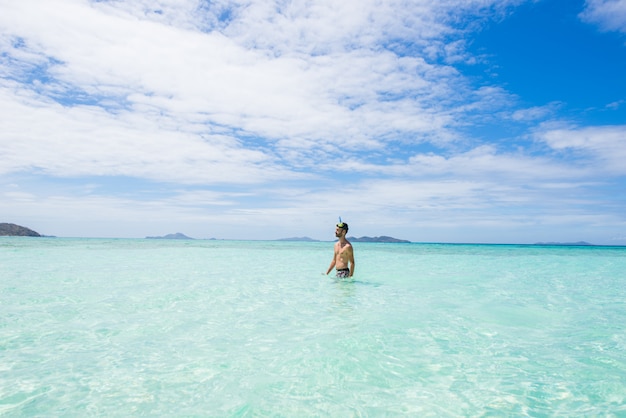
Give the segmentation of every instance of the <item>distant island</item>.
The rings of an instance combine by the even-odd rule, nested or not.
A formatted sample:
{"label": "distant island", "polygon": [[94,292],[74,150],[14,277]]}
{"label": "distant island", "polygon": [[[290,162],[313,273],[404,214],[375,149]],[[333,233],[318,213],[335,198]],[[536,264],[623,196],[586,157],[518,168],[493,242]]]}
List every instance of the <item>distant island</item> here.
{"label": "distant island", "polygon": [[534,245],[553,246],[593,246],[595,245],[584,241],[580,241],[578,242],[539,242],[534,244]]}
{"label": "distant island", "polygon": [[182,233],[178,232],[173,234],[168,234],[164,236],[147,236],[146,239],[164,239],[183,240],[193,240],[194,238],[189,237]]}
{"label": "distant island", "polygon": [[18,225],[10,223],[0,223],[0,236],[22,236],[37,237],[41,237],[40,234],[28,228]]}
{"label": "distant island", "polygon": [[372,237],[364,236],[359,238],[353,237],[349,237],[348,240],[352,242],[360,242],[381,243],[410,243],[411,241],[399,239],[387,236],[382,236]]}

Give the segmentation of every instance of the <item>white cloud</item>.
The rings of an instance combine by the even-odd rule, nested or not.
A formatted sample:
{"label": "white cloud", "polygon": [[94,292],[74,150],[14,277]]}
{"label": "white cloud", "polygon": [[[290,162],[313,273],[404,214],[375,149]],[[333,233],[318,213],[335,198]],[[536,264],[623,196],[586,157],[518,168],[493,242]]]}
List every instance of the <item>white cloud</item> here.
{"label": "white cloud", "polygon": [[542,141],[555,151],[561,153],[571,152],[581,161],[581,165],[585,166],[599,174],[605,173],[612,175],[626,175],[626,139],[626,125],[610,126],[558,128],[548,128],[537,134],[537,138]]}
{"label": "white cloud", "polygon": [[459,152],[446,156],[439,154],[417,154],[411,157],[406,168],[414,177],[433,176],[440,178],[456,178],[471,179],[480,181],[497,178],[500,182],[511,185],[525,184],[529,185],[542,184],[546,182],[556,182],[565,179],[571,180],[583,178],[592,173],[588,170],[582,170],[578,167],[558,162],[545,156],[535,155],[523,150],[508,153],[500,151],[493,145],[482,145],[464,152]]}
{"label": "white cloud", "polygon": [[602,30],[611,31],[626,32],[626,0],[586,0],[584,11],[580,15],[581,19],[590,23],[597,24]]}
{"label": "white cloud", "polygon": [[217,134],[195,135],[168,118],[155,119],[145,115],[122,112],[112,115],[100,108],[91,106],[77,106],[66,108],[55,103],[39,101],[32,97],[18,97],[6,88],[0,90],[0,110],[4,116],[2,124],[3,139],[0,143],[0,152],[4,157],[0,163],[0,174],[35,169],[58,177],[97,175],[130,176],[172,182],[193,183],[207,183],[223,182],[246,183],[296,176],[273,164],[274,157],[261,150],[247,149],[236,138]]}
{"label": "white cloud", "polygon": [[561,106],[561,103],[554,102],[544,106],[539,106],[523,109],[518,109],[512,113],[511,118],[515,121],[538,121],[545,120],[545,118],[554,114],[557,109]]}
{"label": "white cloud", "polygon": [[[83,118],[84,109],[64,109],[37,116],[43,124],[65,124],[64,117],[74,119],[87,128],[88,121],[93,122],[92,131],[101,126],[127,124],[128,109],[136,120],[148,124],[152,118],[175,118],[183,130],[196,129],[198,134],[210,134],[217,127],[240,130],[245,134],[272,142],[292,137],[313,139],[319,144],[376,147],[371,138],[390,131],[436,133],[450,122],[447,116],[423,111],[440,87],[425,79],[427,72],[437,73],[438,69],[418,59],[397,57],[391,54],[377,54],[367,50],[320,56],[303,56],[291,50],[283,56],[275,57],[262,50],[241,46],[241,39],[231,39],[218,32],[205,33],[163,25],[148,19],[137,19],[137,10],[115,9],[107,3],[90,3],[67,0],[33,7],[28,1],[12,4],[4,10],[2,24],[14,37],[3,43],[9,57],[25,64],[42,67],[31,84],[17,87],[27,88],[44,97],[30,100],[44,102],[49,97],[59,101],[66,95],[84,98],[92,105],[103,107],[112,114]],[[400,103],[378,99],[377,95],[400,95],[408,92],[425,99]],[[23,118],[16,118],[13,125],[23,121],[22,131],[33,124]],[[102,172],[104,165],[96,164],[94,174],[115,174]],[[251,14],[257,4],[242,9]],[[12,96],[14,101],[24,96],[21,92]],[[83,136],[85,147],[93,140]],[[130,126],[130,137],[139,134]],[[33,142],[37,141],[35,132],[30,132]],[[72,135],[72,130],[64,129],[65,135]],[[123,143],[124,134],[115,136]],[[144,163],[152,161],[147,153]],[[132,20],[125,12],[135,13]],[[6,106],[20,106],[19,101]],[[115,3],[121,8],[127,3]]]}
{"label": "white cloud", "polygon": [[[534,154],[528,145],[485,144],[464,134],[464,128],[487,121],[512,120],[520,123],[540,121],[553,114],[557,104],[514,110],[515,98],[502,88],[487,85],[477,88],[449,63],[471,63],[462,30],[502,13],[523,0],[413,0],[227,1],[164,0],[112,1],[60,0],[52,2],[0,0],[0,175],[7,179],[0,207],[4,216],[37,220],[52,233],[65,234],[51,226],[63,223],[74,234],[141,236],[180,231],[198,237],[256,238],[301,235],[325,238],[318,233],[339,211],[364,226],[388,225],[403,233],[405,225],[457,227],[464,225],[526,225],[533,217],[516,211],[537,204],[551,217],[550,197],[584,206],[588,202],[574,200],[570,194],[590,186],[585,177],[598,171],[596,163],[623,175],[622,127],[569,130],[545,129],[537,136],[557,153],[572,150],[586,154],[586,165],[574,165]],[[171,225],[171,230],[153,231],[155,223]],[[125,189],[124,181],[137,181],[142,185]],[[590,137],[567,142],[570,134]],[[585,215],[573,211],[571,220]]]}
{"label": "white cloud", "polygon": [[[381,36],[389,38],[415,36],[414,42],[444,35],[450,29],[433,19],[452,5],[408,4],[345,2],[339,7],[336,2],[308,4],[291,3],[287,8],[265,2],[229,5],[236,17],[222,32],[201,32],[190,30],[188,23],[177,26],[161,24],[171,12],[177,16],[198,6],[193,2],[165,2],[151,6],[120,2],[109,4],[66,0],[32,7],[27,1],[12,4],[4,10],[4,27],[24,41],[24,47],[7,49],[14,58],[26,49],[33,57],[33,63],[49,61],[47,72],[57,80],[44,87],[85,93],[96,97],[111,98],[133,106],[147,106],[182,117],[204,117],[205,122],[241,128],[270,138],[304,135],[325,141],[347,136],[353,138],[375,136],[390,129],[412,132],[436,132],[451,122],[445,117],[431,128],[432,112],[424,121],[420,116],[426,109],[437,105],[438,100],[454,95],[463,101],[457,76],[446,68],[425,63],[421,58],[401,57],[380,51]],[[387,98],[408,95],[413,99],[399,107]],[[328,45],[328,51],[301,51],[314,45]],[[406,19],[397,19],[396,10],[402,6],[407,10]],[[357,135],[351,134],[349,127],[362,126]],[[481,2],[463,2],[470,7]],[[171,17],[172,23],[180,21],[181,17]],[[325,129],[320,129],[320,121],[325,121]],[[410,19],[420,19],[419,26]]]}
{"label": "white cloud", "polygon": [[[198,14],[200,3],[192,1],[130,2],[91,2],[76,0],[40,3],[26,0],[4,4],[0,25],[4,28],[2,48],[10,62],[3,67],[12,73],[3,81],[1,103],[6,118],[2,127],[6,137],[1,146],[8,157],[0,167],[4,171],[36,169],[54,176],[125,175],[172,181],[212,183],[216,181],[243,182],[299,177],[289,166],[317,166],[338,148],[345,154],[384,149],[386,140],[430,141],[441,144],[456,137],[451,128],[461,120],[454,114],[502,105],[507,99],[485,89],[474,95],[457,72],[447,67],[428,63],[419,56],[399,56],[380,47],[388,39],[410,37],[417,43],[449,35],[451,29],[437,19],[458,7],[455,3],[357,2],[275,3],[262,2],[216,3]],[[487,2],[465,2],[463,8],[484,8]],[[220,23],[219,14],[231,13],[229,22]],[[402,7],[406,14],[398,20],[397,9]],[[220,31],[198,31],[205,25]],[[7,81],[33,78],[30,83]]]}
{"label": "white cloud", "polygon": [[612,110],[616,110],[618,109],[626,103],[626,100],[617,100],[619,101],[612,102],[606,105],[606,108]]}

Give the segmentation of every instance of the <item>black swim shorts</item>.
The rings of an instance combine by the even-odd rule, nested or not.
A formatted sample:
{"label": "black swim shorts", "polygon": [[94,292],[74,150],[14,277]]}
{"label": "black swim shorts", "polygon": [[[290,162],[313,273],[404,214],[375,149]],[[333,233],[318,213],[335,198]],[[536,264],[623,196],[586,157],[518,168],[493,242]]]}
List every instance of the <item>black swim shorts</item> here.
{"label": "black swim shorts", "polygon": [[339,278],[345,278],[349,277],[350,270],[348,269],[350,268],[345,268],[341,269],[337,269],[336,272],[336,277]]}

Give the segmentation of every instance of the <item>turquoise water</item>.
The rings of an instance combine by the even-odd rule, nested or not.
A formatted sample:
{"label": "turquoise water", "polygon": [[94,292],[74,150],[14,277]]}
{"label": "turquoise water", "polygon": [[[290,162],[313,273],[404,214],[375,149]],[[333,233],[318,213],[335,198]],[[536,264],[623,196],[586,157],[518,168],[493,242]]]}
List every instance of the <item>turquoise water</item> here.
{"label": "turquoise water", "polygon": [[626,416],[626,248],[354,243],[357,267],[354,280],[342,281],[324,275],[332,256],[332,243],[0,238],[0,416],[212,416],[219,417],[404,416],[437,417],[478,416]]}

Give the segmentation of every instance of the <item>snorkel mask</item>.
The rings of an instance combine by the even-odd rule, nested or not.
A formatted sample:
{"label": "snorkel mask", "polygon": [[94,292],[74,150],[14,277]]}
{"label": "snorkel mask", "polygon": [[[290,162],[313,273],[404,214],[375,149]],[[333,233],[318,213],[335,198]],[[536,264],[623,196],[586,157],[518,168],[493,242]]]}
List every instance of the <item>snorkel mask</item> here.
{"label": "snorkel mask", "polygon": [[339,223],[335,226],[337,226],[337,228],[343,229],[347,231],[348,229],[348,224],[343,222],[342,221],[341,217],[339,217]]}

